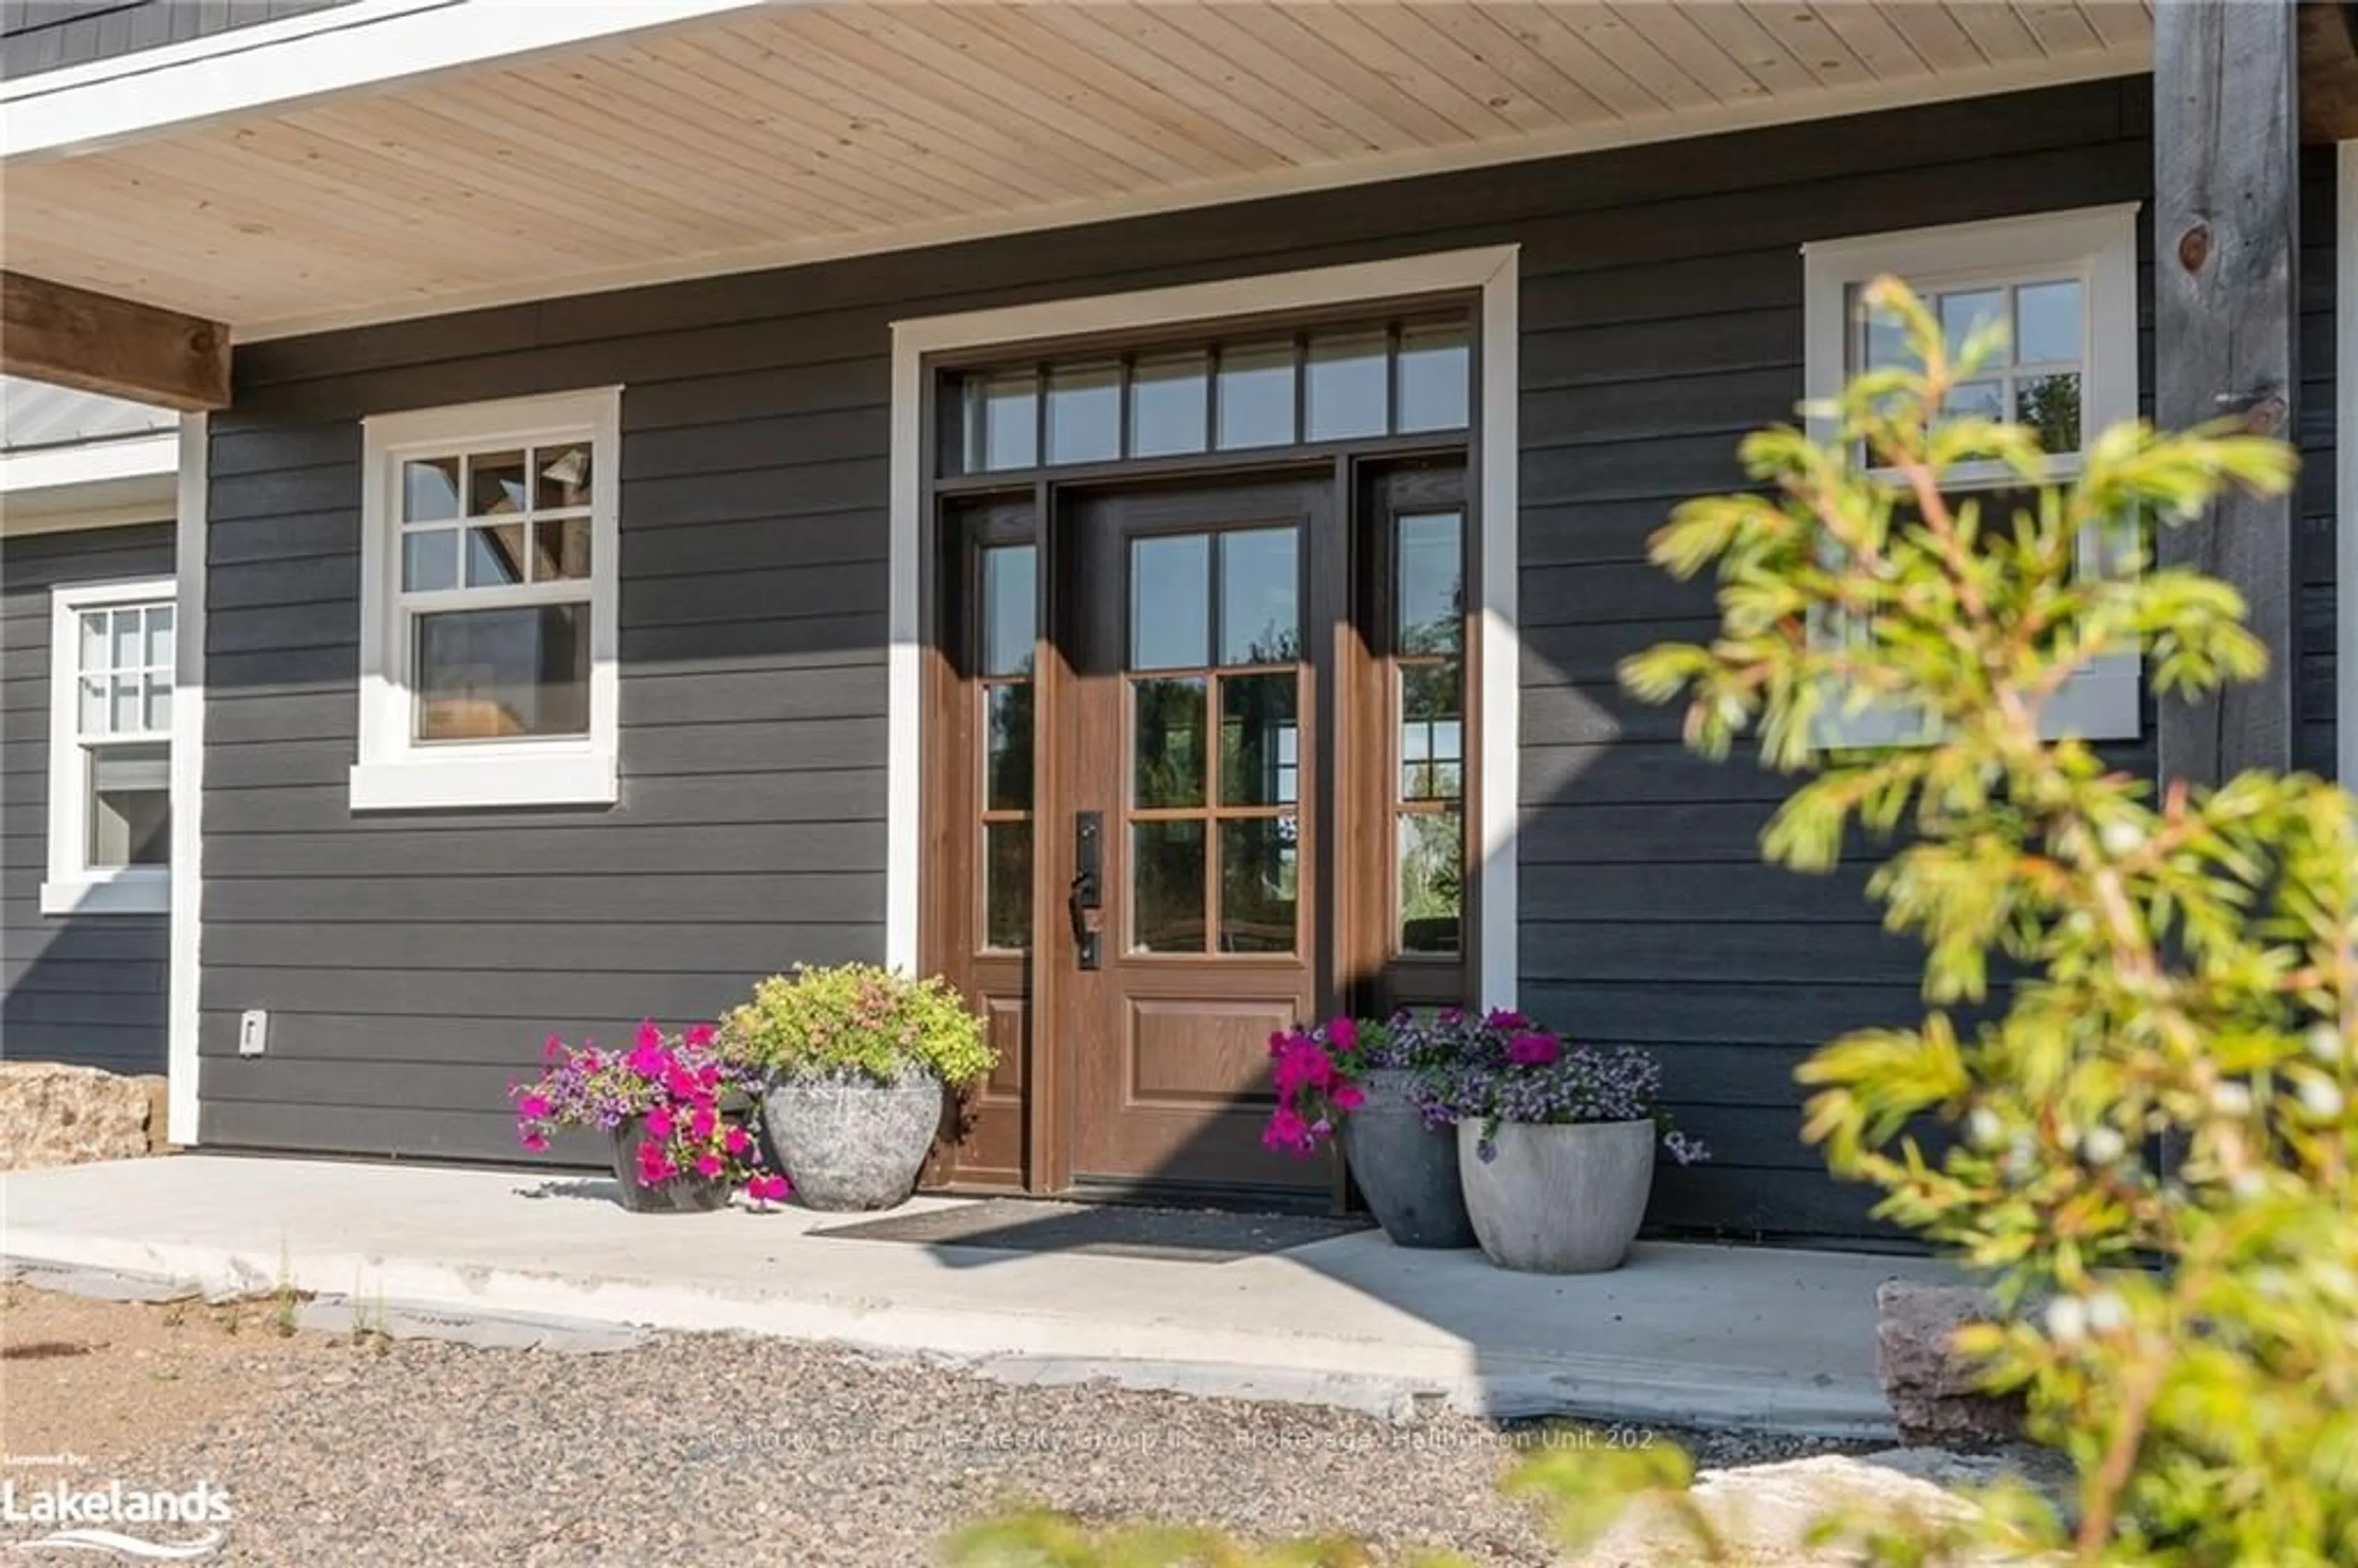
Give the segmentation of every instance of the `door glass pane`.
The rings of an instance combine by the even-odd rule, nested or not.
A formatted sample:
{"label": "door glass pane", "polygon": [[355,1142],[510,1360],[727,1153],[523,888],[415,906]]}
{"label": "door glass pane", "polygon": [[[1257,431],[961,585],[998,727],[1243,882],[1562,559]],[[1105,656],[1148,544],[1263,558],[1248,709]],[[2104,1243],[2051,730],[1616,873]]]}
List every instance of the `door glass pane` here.
{"label": "door glass pane", "polygon": [[1227,820],[1220,824],[1220,951],[1231,953],[1284,953],[1295,950],[1298,869],[1298,819],[1285,816]]}
{"label": "door glass pane", "polygon": [[984,807],[992,810],[1027,810],[1033,796],[1033,723],[1034,687],[1028,682],[984,688],[985,757]]}
{"label": "door glass pane", "polygon": [[409,522],[454,519],[459,515],[460,459],[455,457],[406,461],[402,466],[403,486],[403,519]]}
{"label": "door glass pane", "polygon": [[1379,330],[1314,334],[1309,341],[1305,369],[1304,399],[1306,438],[1314,441],[1384,434],[1390,420],[1386,334]]}
{"label": "door glass pane", "polygon": [[1397,365],[1396,428],[1403,433],[1463,427],[1469,423],[1470,358],[1467,326],[1461,322],[1413,324],[1401,330]]}
{"label": "door glass pane", "polygon": [[1131,828],[1132,948],[1144,952],[1201,952],[1205,950],[1206,848],[1203,821],[1141,821]]}
{"label": "door glass pane", "polygon": [[2083,335],[2080,282],[2073,280],[2024,286],[2017,290],[2014,359],[2019,362],[2078,362],[2082,357]]}
{"label": "door glass pane", "polygon": [[111,667],[117,670],[137,670],[143,664],[142,616],[136,607],[113,611],[111,625]]}
{"label": "door glass pane", "polygon": [[1203,676],[1176,679],[1145,679],[1132,682],[1133,763],[1133,806],[1144,809],[1201,806],[1205,799],[1206,694]]}
{"label": "door glass pane", "polygon": [[582,734],[588,731],[590,612],[587,604],[562,605],[426,614],[413,617],[416,738],[423,741],[494,739],[534,735]]}
{"label": "door glass pane", "polygon": [[1136,669],[1202,667],[1208,663],[1210,537],[1205,534],[1135,539],[1131,550],[1130,667]]}
{"label": "door glass pane", "polygon": [[1118,362],[1059,367],[1049,377],[1046,410],[1048,463],[1065,463],[1112,460],[1120,456],[1121,376]]}
{"label": "door glass pane", "polygon": [[118,869],[131,866],[168,864],[169,853],[169,786],[168,747],[160,743],[103,747],[90,752],[91,797],[86,850],[91,869]]}
{"label": "door glass pane", "polygon": [[1400,919],[1399,950],[1405,953],[1455,953],[1461,949],[1464,849],[1462,817],[1455,812],[1399,813],[1396,850]]}
{"label": "door glass pane", "polygon": [[431,591],[454,588],[458,585],[459,530],[452,528],[412,530],[403,535],[403,588],[405,591]]}
{"label": "door glass pane", "polygon": [[1398,523],[1396,648],[1402,654],[1455,652],[1462,642],[1462,557],[1459,514],[1455,513],[1404,514]]}
{"label": "door glass pane", "polygon": [[1287,673],[1226,676],[1220,682],[1221,729],[1220,803],[1225,806],[1292,805],[1297,800],[1299,780],[1298,675]]}
{"label": "door glass pane", "polygon": [[1139,359],[1133,366],[1130,387],[1130,449],[1132,456],[1146,457],[1196,453],[1206,449],[1208,406],[1208,356],[1201,351],[1184,354]]}
{"label": "door glass pane", "polygon": [[1290,527],[1230,533],[1220,535],[1221,616],[1219,663],[1229,665],[1294,663],[1301,655],[1296,530]]}
{"label": "door glass pane", "polygon": [[1036,591],[1034,546],[1025,546],[991,548],[983,552],[982,663],[984,675],[998,676],[1031,673],[1036,633]]}
{"label": "door glass pane", "polygon": [[968,472],[1028,468],[1035,465],[1037,442],[1037,376],[1029,372],[966,378],[963,388],[966,431],[966,466]]}
{"label": "door glass pane", "polygon": [[1406,800],[1455,799],[1462,794],[1463,734],[1460,665],[1453,661],[1407,665],[1401,668],[1401,798]]}
{"label": "door glass pane", "polygon": [[525,581],[525,524],[515,523],[468,528],[464,581],[470,587],[513,585]]}
{"label": "door glass pane", "polygon": [[469,460],[469,511],[471,515],[496,515],[529,510],[530,501],[526,488],[525,454],[519,451],[479,455]]}
{"label": "door glass pane", "polygon": [[990,948],[1022,950],[1030,947],[1032,929],[1032,824],[1028,822],[992,822],[984,826],[984,945]]}
{"label": "door glass pane", "polygon": [[1217,445],[1224,450],[1290,443],[1294,439],[1294,349],[1291,341],[1225,347],[1219,352],[1217,383]]}

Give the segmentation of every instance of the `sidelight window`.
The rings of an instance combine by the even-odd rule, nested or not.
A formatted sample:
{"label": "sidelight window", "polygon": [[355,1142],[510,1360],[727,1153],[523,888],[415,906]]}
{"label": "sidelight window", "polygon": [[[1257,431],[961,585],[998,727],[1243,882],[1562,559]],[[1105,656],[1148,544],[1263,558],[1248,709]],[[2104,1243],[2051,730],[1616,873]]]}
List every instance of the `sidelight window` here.
{"label": "sidelight window", "polygon": [[1395,885],[1394,952],[1403,955],[1453,955],[1462,951],[1464,925],[1466,750],[1462,514],[1453,510],[1401,514],[1394,523],[1393,595],[1390,684],[1397,746],[1390,789],[1393,824]]}
{"label": "sidelight window", "polygon": [[978,678],[975,683],[981,775],[979,786],[981,840],[982,946],[990,949],[1026,950],[1032,944],[1035,709],[1034,650],[1037,627],[1036,549],[1029,545],[990,546],[979,552],[980,563]]}

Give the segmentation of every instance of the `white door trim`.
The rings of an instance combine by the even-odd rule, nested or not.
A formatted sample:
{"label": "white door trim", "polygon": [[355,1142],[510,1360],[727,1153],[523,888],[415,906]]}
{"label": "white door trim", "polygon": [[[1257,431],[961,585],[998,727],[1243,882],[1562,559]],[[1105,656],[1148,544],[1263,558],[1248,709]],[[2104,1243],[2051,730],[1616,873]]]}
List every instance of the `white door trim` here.
{"label": "white door trim", "polygon": [[1476,922],[1481,1002],[1510,1007],[1517,991],[1517,867],[1520,649],[1516,599],[1519,558],[1519,247],[1510,244],[896,321],[892,330],[887,881],[885,961],[913,973],[918,964],[923,864],[920,816],[922,757],[920,565],[929,546],[930,521],[922,514],[926,355],[1074,334],[1150,330],[1188,322],[1466,289],[1479,289],[1480,375],[1476,404],[1480,440],[1472,488],[1481,533],[1476,610],[1481,627],[1478,724],[1482,787],[1477,806],[1482,861]]}

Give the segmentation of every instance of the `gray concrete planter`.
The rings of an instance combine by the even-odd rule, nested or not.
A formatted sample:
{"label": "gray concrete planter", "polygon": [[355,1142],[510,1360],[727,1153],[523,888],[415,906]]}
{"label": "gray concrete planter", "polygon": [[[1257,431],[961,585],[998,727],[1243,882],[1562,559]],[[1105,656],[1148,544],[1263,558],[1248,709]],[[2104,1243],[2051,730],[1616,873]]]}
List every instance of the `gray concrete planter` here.
{"label": "gray concrete planter", "polygon": [[622,1207],[633,1213],[708,1213],[725,1207],[730,1192],[724,1184],[688,1174],[654,1187],[642,1185],[637,1176],[639,1146],[649,1140],[643,1117],[633,1117],[612,1130],[612,1165]]}
{"label": "gray concrete planter", "polygon": [[1468,1212],[1481,1248],[1493,1262],[1509,1270],[1549,1273],[1583,1273],[1611,1270],[1622,1263],[1642,1220],[1651,1187],[1657,1129],[1647,1119],[1607,1123],[1557,1125],[1503,1123],[1495,1130],[1495,1158],[1486,1162],[1477,1154],[1483,1129],[1477,1121],[1462,1122],[1456,1129],[1458,1162]]}
{"label": "gray concrete planter", "polygon": [[1409,1249],[1461,1249],[1475,1246],[1476,1239],[1466,1208],[1458,1167],[1455,1133],[1453,1128],[1429,1129],[1405,1093],[1412,1075],[1403,1069],[1377,1069],[1359,1079],[1366,1101],[1341,1119],[1339,1140],[1353,1176],[1375,1219],[1393,1244]]}
{"label": "gray concrete planter", "polygon": [[764,1127],[798,1203],[826,1211],[862,1211],[891,1207],[908,1199],[940,1123],[944,1091],[938,1078],[914,1068],[890,1085],[865,1078],[780,1081],[763,1095]]}

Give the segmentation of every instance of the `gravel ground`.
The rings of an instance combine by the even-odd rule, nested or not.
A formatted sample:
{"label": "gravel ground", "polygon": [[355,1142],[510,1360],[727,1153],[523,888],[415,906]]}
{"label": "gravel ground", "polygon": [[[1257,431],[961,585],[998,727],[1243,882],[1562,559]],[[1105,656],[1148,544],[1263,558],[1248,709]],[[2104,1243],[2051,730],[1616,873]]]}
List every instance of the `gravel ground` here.
{"label": "gravel ground", "polygon": [[[177,1416],[143,1443],[132,1433],[81,1448],[89,1481],[185,1487],[204,1477],[229,1490],[237,1512],[215,1563],[290,1564],[777,1563],[797,1568],[920,1568],[948,1528],[1010,1501],[1044,1504],[1091,1518],[1211,1521],[1260,1539],[1351,1530],[1387,1550],[1447,1543],[1479,1563],[1537,1564],[1552,1561],[1535,1519],[1493,1489],[1509,1451],[1493,1428],[1444,1416],[1411,1428],[1333,1411],[1087,1388],[1033,1389],[990,1383],[943,1367],[727,1336],[675,1336],[600,1357],[476,1350],[425,1342],[344,1348],[329,1336],[297,1335],[259,1361],[254,1328],[228,1336],[199,1314],[182,1328],[236,1361],[243,1382],[204,1420]],[[1703,1464],[1757,1463],[1827,1446],[1755,1435],[1661,1433],[1697,1448]],[[14,1377],[32,1366],[11,1346],[9,1439],[30,1415]],[[92,1321],[169,1310],[82,1302]],[[43,1344],[70,1334],[45,1321]]]}

